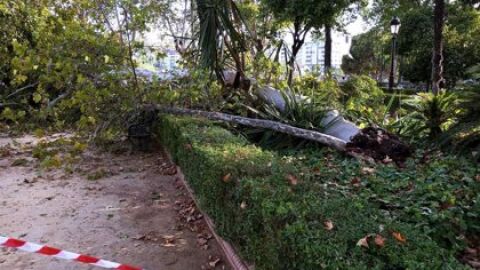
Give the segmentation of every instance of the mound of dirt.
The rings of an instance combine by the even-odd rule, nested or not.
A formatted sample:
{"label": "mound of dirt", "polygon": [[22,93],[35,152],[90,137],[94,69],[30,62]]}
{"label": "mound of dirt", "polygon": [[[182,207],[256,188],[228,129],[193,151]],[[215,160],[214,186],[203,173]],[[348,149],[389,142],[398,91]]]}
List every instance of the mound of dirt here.
{"label": "mound of dirt", "polygon": [[410,146],[405,143],[397,136],[388,132],[384,129],[372,127],[368,127],[361,130],[361,132],[352,138],[350,143],[347,144],[347,150],[353,152],[368,156],[378,161],[392,160],[398,163],[403,163],[406,159],[412,155],[412,150]]}

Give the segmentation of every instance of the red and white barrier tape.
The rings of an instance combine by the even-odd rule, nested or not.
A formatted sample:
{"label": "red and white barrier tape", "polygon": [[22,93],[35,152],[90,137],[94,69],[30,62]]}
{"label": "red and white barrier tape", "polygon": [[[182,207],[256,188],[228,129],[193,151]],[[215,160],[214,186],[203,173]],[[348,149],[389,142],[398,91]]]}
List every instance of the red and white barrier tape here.
{"label": "red and white barrier tape", "polygon": [[60,259],[74,261],[108,269],[129,270],[143,270],[140,268],[134,267],[109,261],[104,260],[89,256],[66,251],[51,247],[28,242],[21,240],[10,238],[0,236],[0,246],[13,248],[27,252],[32,253],[36,253],[54,257]]}

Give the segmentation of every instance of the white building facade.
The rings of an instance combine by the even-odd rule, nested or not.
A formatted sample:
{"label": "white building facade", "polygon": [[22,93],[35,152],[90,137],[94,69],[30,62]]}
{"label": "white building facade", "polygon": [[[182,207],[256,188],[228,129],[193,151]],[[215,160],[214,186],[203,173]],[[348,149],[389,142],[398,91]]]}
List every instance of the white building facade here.
{"label": "white building facade", "polygon": [[158,60],[156,64],[154,65],[161,71],[167,72],[174,71],[180,68],[178,62],[180,59],[181,61],[181,55],[174,49],[166,49],[164,53],[165,53],[165,56]]}
{"label": "white building facade", "polygon": [[[302,74],[311,72],[324,74],[325,70],[324,65],[325,47],[325,43],[324,39],[313,39],[310,35],[308,35],[304,44],[297,55],[296,64],[299,68]],[[350,35],[338,32],[332,32],[332,57],[331,61],[333,69],[341,69],[342,60],[344,55],[348,55],[351,45],[351,37]],[[285,59],[286,50],[282,50],[280,59]]]}

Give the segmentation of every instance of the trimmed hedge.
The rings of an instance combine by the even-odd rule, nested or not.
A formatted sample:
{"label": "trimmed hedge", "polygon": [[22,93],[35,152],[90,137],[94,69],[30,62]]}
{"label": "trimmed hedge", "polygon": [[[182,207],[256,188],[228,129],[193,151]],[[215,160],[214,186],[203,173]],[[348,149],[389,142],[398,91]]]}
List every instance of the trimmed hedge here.
{"label": "trimmed hedge", "polygon": [[[251,144],[244,138],[233,134],[212,122],[185,117],[161,116],[157,128],[158,135],[184,173],[195,193],[202,209],[214,220],[220,235],[234,244],[245,260],[253,262],[257,269],[461,269],[465,267],[457,262],[451,251],[441,248],[430,238],[413,224],[399,222],[366,200],[329,187],[335,184],[335,178],[330,183],[318,181],[313,177],[308,177],[303,170],[309,166],[305,163],[300,166],[288,156],[281,156],[277,153],[263,150]],[[369,234],[378,234],[386,238],[385,247],[376,246],[373,239],[369,239],[369,248],[357,246],[358,241]],[[392,232],[399,232],[407,237],[407,241],[402,243],[392,237]],[[324,223],[328,220],[334,223],[334,230],[326,230]],[[293,175],[298,179],[298,183],[294,185],[287,175]]]}

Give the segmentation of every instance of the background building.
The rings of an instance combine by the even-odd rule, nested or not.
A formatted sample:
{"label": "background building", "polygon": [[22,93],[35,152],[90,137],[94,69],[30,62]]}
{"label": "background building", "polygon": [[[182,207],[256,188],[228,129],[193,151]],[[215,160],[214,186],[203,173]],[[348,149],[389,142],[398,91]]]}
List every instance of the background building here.
{"label": "background building", "polygon": [[[323,74],[325,70],[324,66],[325,44],[324,39],[315,39],[310,35],[308,35],[304,44],[298,54],[296,61],[301,73],[316,72]],[[341,69],[343,55],[348,55],[351,45],[351,37],[350,35],[338,32],[332,32],[332,68],[337,69]],[[285,59],[285,50],[282,50],[280,59]]]}
{"label": "background building", "polygon": [[166,49],[165,51],[164,49],[165,56],[157,60],[157,61],[154,65],[161,71],[165,72],[174,71],[180,68],[178,62],[181,58],[181,55],[174,49]]}

